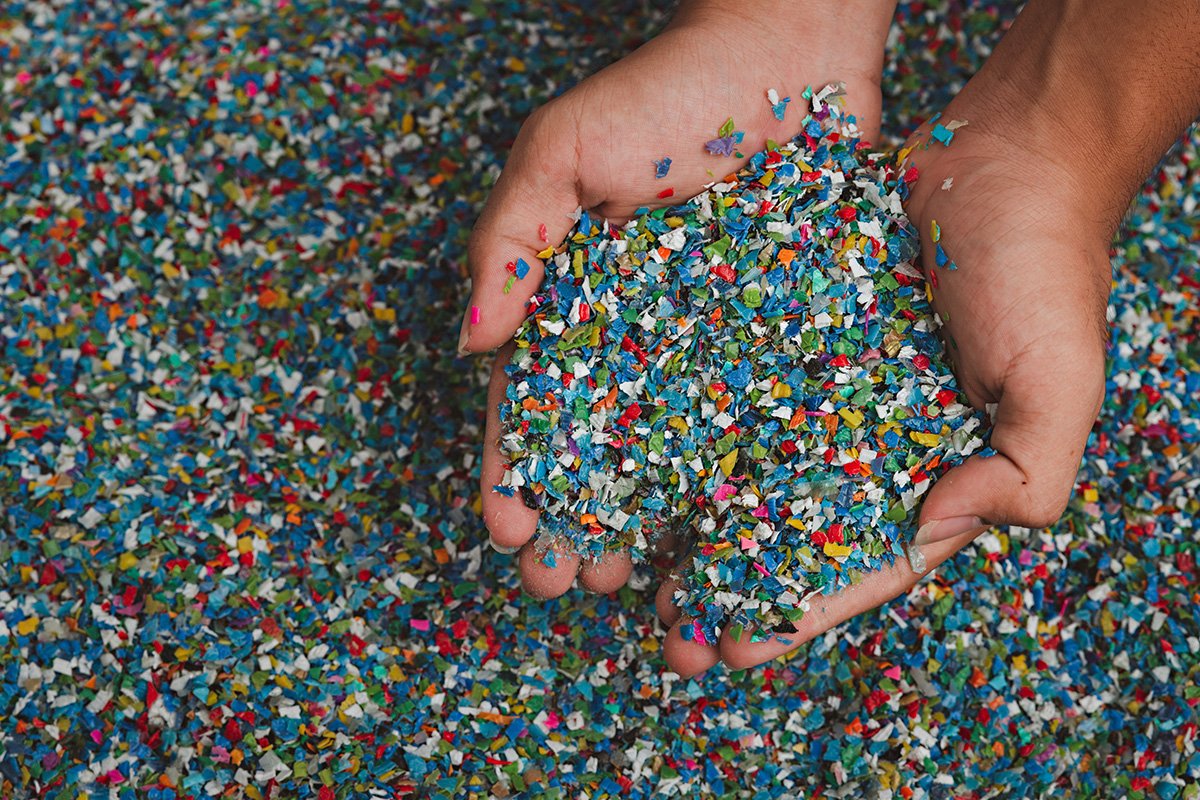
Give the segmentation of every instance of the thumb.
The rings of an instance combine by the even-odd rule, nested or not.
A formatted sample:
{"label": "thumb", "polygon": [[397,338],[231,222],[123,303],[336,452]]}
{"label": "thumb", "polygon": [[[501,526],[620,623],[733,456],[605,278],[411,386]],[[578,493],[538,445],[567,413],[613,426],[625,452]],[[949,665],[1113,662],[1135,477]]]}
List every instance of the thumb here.
{"label": "thumb", "polygon": [[564,125],[554,122],[552,106],[546,106],[533,113],[520,130],[509,158],[471,234],[467,252],[473,287],[461,326],[458,350],[461,355],[494,349],[512,337],[527,316],[526,305],[541,283],[545,267],[537,254],[555,246],[564,239],[574,224],[574,212],[580,205],[577,188],[575,148]]}
{"label": "thumb", "polygon": [[1071,353],[1071,357],[1025,358],[1008,378],[999,402],[990,444],[997,454],[989,457],[975,456],[945,474],[931,489],[921,509],[921,525],[914,543],[920,545],[945,540],[984,525],[1015,525],[1038,529],[1057,523],[1070,497],[1091,428],[1104,400],[1103,353],[1084,349]]}

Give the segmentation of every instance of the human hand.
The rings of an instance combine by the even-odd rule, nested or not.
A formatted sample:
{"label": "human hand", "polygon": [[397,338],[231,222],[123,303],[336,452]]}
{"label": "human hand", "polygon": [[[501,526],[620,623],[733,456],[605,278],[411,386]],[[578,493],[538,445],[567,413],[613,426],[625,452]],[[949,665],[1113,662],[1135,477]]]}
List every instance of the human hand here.
{"label": "human hand", "polygon": [[[757,644],[723,635],[719,648],[705,648],[672,635],[665,644],[667,662],[683,675],[721,659],[733,669],[755,665],[791,650],[841,622],[905,592],[928,572],[993,524],[1040,528],[1056,523],[1069,498],[1089,432],[1103,400],[1109,233],[1079,200],[1068,163],[1059,163],[1048,153],[1030,152],[1027,144],[952,104],[940,120],[969,119],[948,148],[936,143],[924,151],[930,128],[925,125],[907,144],[916,147],[908,159],[920,172],[905,209],[922,235],[922,266],[932,285],[933,307],[944,321],[943,335],[961,388],[976,409],[996,404],[991,444],[998,454],[987,458],[975,456],[942,477],[925,497],[920,518],[925,570],[916,573],[904,559],[836,596],[817,596],[795,632]],[[940,244],[958,269],[937,266],[932,231],[934,220],[940,228]],[[678,616],[665,593],[659,600],[666,621]],[[940,188],[949,177],[954,179],[950,191]]]}
{"label": "human hand", "polygon": [[[564,239],[580,206],[620,224],[641,207],[658,207],[688,200],[709,183],[739,169],[771,139],[783,143],[797,134],[807,110],[802,91],[838,80],[845,85],[848,111],[857,115],[865,140],[878,137],[883,46],[894,5],[890,0],[808,3],[800,13],[789,7],[772,15],[774,0],[743,3],[734,15],[724,4],[696,0],[683,4],[668,28],[645,46],[542,107],[526,121],[471,237],[469,252],[473,282],[470,307],[478,310],[478,323],[472,325],[470,308],[463,323],[459,352],[479,352],[505,344],[526,317],[526,303],[543,279],[542,263],[533,254]],[[491,490],[502,478],[506,460],[496,445],[500,432],[499,411],[507,381],[503,369],[513,350],[511,342],[500,349],[491,377],[481,478],[484,516],[493,545],[504,552],[518,548],[524,588],[536,597],[554,597],[567,590],[578,572],[583,587],[603,593],[624,585],[632,566],[628,552],[612,552],[596,563],[583,563],[572,553],[556,553],[556,567],[547,567],[531,542],[538,516],[517,497],[508,498]],[[703,146],[730,116],[746,137],[738,148],[746,158],[713,156]],[[776,119],[765,95],[772,88],[792,101],[782,122]],[[510,274],[504,266],[520,258],[531,266],[529,274],[504,293]],[[673,159],[667,177],[656,180],[654,160]]]}
{"label": "human hand", "polygon": [[[934,309],[944,321],[943,336],[961,388],[976,408],[996,404],[991,443],[998,455],[972,458],[946,473],[924,499],[917,538],[926,562],[921,573],[902,561],[835,596],[817,596],[794,632],[759,643],[723,636],[717,648],[682,641],[674,629],[665,646],[667,662],[680,674],[692,675],[722,659],[731,668],[750,667],[787,653],[844,620],[898,596],[993,524],[1042,528],[1057,522],[1068,501],[1090,430],[1103,403],[1107,297],[1111,283],[1109,244],[1122,214],[1145,173],[1188,117],[1173,107],[1141,117],[1153,143],[1148,146],[1128,136],[1104,135],[1129,123],[1106,112],[1127,105],[1152,113],[1125,83],[1137,68],[1113,68],[1121,79],[1097,86],[1078,86],[1060,77],[1079,74],[1063,67],[1079,56],[1062,46],[1055,25],[1072,29],[1064,39],[1075,42],[1078,33],[1053,2],[1031,3],[988,64],[941,115],[940,124],[965,121],[948,146],[930,140],[931,125],[925,124],[909,139],[906,166],[919,170],[905,209],[922,236],[922,266],[931,283]],[[659,596],[660,614],[668,621],[677,615],[666,583]],[[937,243],[958,269],[937,265]],[[1090,31],[1102,43],[1109,31]],[[934,221],[940,230],[940,242],[934,242]]]}

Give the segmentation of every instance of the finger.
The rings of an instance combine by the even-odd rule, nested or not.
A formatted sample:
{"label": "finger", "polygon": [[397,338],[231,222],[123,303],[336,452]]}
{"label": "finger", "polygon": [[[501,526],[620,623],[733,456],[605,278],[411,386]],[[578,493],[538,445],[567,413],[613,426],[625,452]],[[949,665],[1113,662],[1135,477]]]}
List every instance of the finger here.
{"label": "finger", "polygon": [[918,543],[945,540],[984,522],[1042,529],[1057,522],[1070,498],[1090,431],[1104,400],[1103,353],[1096,345],[1081,341],[1043,356],[1020,358],[1020,365],[1008,377],[997,408],[997,419],[990,438],[997,455],[985,458],[976,456],[946,473],[931,489],[922,507]]}
{"label": "finger", "polygon": [[681,609],[675,604],[674,595],[681,585],[681,581],[674,577],[668,577],[662,581],[656,594],[655,607],[657,615],[666,627],[671,627],[681,618]]}
{"label": "finger", "polygon": [[915,573],[907,559],[899,559],[891,566],[867,575],[861,583],[849,587],[833,595],[816,595],[808,599],[810,607],[795,625],[796,632],[776,635],[763,642],[752,643],[749,631],[743,631],[738,642],[727,632],[722,635],[720,643],[721,658],[730,669],[737,670],[755,666],[783,655],[848,619],[897,597],[988,528],[982,526],[950,539],[930,544],[921,548],[926,561],[925,570]]}
{"label": "finger", "polygon": [[701,643],[697,641],[684,641],[680,626],[693,624],[686,617],[676,622],[671,626],[663,645],[665,659],[669,668],[684,678],[690,678],[707,670],[719,662],[721,658],[719,647],[715,644]]}
{"label": "finger", "polygon": [[511,360],[515,345],[510,342],[499,350],[492,371],[488,391],[488,402],[481,470],[481,496],[484,521],[489,533],[492,546],[501,552],[510,553],[527,542],[536,531],[538,512],[525,506],[519,492],[510,497],[496,491],[493,487],[502,484],[508,460],[500,451],[499,440],[501,433],[500,404],[506,401],[505,392],[509,381],[503,369]]}
{"label": "finger", "polygon": [[548,548],[539,548],[535,542],[528,542],[521,548],[519,562],[523,588],[529,594],[540,599],[550,599],[561,595],[570,589],[577,573],[581,558],[569,550],[569,545],[564,542],[557,542]]}
{"label": "finger", "polygon": [[[557,120],[556,104],[552,103],[532,114],[522,127],[502,172],[487,201],[468,243],[468,258],[473,287],[460,331],[459,354],[485,351],[498,347],[512,336],[526,317],[526,303],[541,283],[545,268],[535,254],[562,241],[574,223],[573,213],[581,203],[577,192],[575,146],[569,139],[568,126]],[[528,266],[528,273],[519,279],[505,266],[522,262]]]}
{"label": "finger", "polygon": [[[682,586],[683,582],[681,576],[687,562],[686,554],[666,576],[662,581],[656,593],[655,602],[656,614],[666,627],[670,628],[682,617],[682,610],[675,601],[675,594]],[[658,552],[663,554],[675,551],[680,542],[680,537],[672,531],[668,531],[663,534],[658,543]]]}
{"label": "finger", "polygon": [[578,574],[580,582],[585,589],[593,592],[605,594],[615,591],[625,585],[632,572],[633,566],[632,558],[628,549],[605,552],[599,560],[585,560]]}

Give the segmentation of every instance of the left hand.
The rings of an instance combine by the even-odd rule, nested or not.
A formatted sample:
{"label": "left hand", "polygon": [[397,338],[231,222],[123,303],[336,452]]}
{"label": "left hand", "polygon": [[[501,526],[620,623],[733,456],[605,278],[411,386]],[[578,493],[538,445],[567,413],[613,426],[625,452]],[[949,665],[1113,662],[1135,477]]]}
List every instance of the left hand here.
{"label": "left hand", "polygon": [[[500,551],[517,551],[525,591],[545,599],[565,593],[577,578],[585,589],[603,593],[622,587],[633,568],[629,549],[608,551],[598,560],[585,560],[560,544],[552,562],[535,542],[538,514],[520,500],[491,490],[502,481],[509,460],[496,445],[502,431],[499,410],[508,382],[503,370],[515,348],[509,340],[526,316],[526,302],[543,277],[543,263],[534,256],[543,246],[563,241],[570,231],[573,210],[582,206],[615,221],[628,219],[641,206],[656,208],[688,200],[717,176],[736,171],[770,140],[787,141],[799,132],[807,112],[803,89],[839,80],[845,85],[847,107],[869,142],[877,136],[881,102],[879,74],[893,4],[887,0],[820,0],[796,9],[778,0],[762,0],[733,7],[713,0],[685,0],[664,32],[625,58],[589,78],[535,112],[523,125],[508,161],[471,236],[469,251],[473,281],[471,310],[462,324],[459,352],[476,352],[500,346],[489,387],[486,439],[481,468],[482,510],[492,545]],[[745,130],[744,155],[727,159],[707,153],[704,144],[730,116]],[[765,92],[772,87],[793,100],[782,121],[774,115]],[[531,266],[527,278],[512,283],[504,265],[522,258]],[[674,159],[666,179],[656,179],[654,161],[668,155]],[[854,35],[846,35],[848,18],[855,21]]]}

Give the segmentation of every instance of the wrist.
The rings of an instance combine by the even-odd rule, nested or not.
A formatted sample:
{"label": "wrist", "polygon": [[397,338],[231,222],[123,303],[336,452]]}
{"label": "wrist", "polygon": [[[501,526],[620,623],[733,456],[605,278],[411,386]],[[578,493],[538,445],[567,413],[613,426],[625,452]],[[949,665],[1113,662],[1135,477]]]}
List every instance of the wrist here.
{"label": "wrist", "polygon": [[1027,152],[1033,166],[1040,160],[1057,172],[1071,194],[1106,222],[1109,237],[1135,193],[1164,152],[1200,112],[1200,69],[1195,58],[1195,42],[1200,40],[1200,5],[1193,13],[1183,4],[1152,1],[1133,7],[1124,0],[1030,0],[986,64],[947,109],[947,116],[968,120],[975,131]]}

